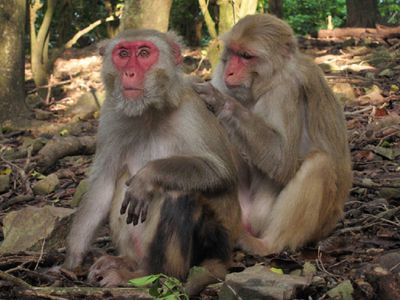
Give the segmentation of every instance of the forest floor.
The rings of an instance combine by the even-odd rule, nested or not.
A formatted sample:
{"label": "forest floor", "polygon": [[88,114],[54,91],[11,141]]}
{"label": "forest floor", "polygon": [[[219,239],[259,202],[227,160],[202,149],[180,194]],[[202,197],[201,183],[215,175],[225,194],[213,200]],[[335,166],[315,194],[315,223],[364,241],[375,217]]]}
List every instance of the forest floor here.
{"label": "forest floor", "polygon": [[[234,272],[259,263],[282,270],[285,274],[305,275],[305,265],[311,266],[311,282],[306,287],[298,290],[293,298],[300,299],[328,299],[335,296],[329,290],[351,283],[350,290],[344,289],[341,293],[343,299],[400,299],[400,80],[400,42],[395,40],[390,45],[383,42],[349,40],[341,42],[301,39],[300,44],[303,51],[312,55],[324,71],[328,82],[344,105],[353,164],[354,181],[350,196],[345,205],[344,217],[330,236],[317,244],[308,246],[294,252],[288,251],[268,257],[254,257],[236,251]],[[30,69],[27,63],[27,99],[33,113],[31,127],[22,129],[6,124],[0,137],[0,177],[8,178],[8,182],[0,184],[0,244],[4,237],[2,232],[5,215],[28,206],[42,207],[46,205],[69,208],[80,181],[86,177],[92,159],[94,138],[98,121],[98,104],[104,96],[99,72],[101,60],[94,47],[82,50],[70,50],[57,60],[46,99],[38,99],[31,80]],[[105,299],[111,297],[111,292],[96,293],[77,291],[73,294],[50,292],[33,292],[29,287],[85,286],[84,280],[87,270],[79,274],[64,272],[61,277],[46,272],[47,268],[63,263],[65,247],[49,251],[42,249],[0,255],[0,299]],[[185,70],[209,78],[209,65],[198,49],[185,51]],[[105,229],[101,231],[94,248],[93,257],[105,252],[112,253],[113,249]],[[34,184],[50,174],[56,174],[58,181],[54,188],[45,193],[38,191]],[[205,299],[216,299],[216,290],[210,287],[198,298]],[[79,146],[70,148],[61,142],[66,138],[77,139]],[[43,152],[44,147],[52,139],[58,148],[66,148],[61,154],[52,147]],[[81,139],[86,137],[90,138],[86,142]],[[48,160],[46,155],[50,155],[53,159]]]}

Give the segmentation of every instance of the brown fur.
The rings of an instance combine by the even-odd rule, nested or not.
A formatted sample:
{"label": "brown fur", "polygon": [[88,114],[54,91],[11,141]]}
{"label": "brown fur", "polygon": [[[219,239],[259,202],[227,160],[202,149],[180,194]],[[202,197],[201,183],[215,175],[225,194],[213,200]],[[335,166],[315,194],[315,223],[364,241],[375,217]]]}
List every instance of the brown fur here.
{"label": "brown fur", "polygon": [[[224,36],[225,48],[221,61],[214,74],[212,83],[219,91],[207,85],[197,85],[197,89],[207,104],[213,107],[241,155],[238,159],[240,182],[239,195],[243,213],[242,218],[249,231],[243,233],[240,245],[246,250],[260,254],[267,254],[280,251],[287,247],[294,249],[308,242],[319,240],[331,231],[342,214],[344,203],[348,195],[352,180],[350,156],[346,136],[346,129],[342,109],[327,84],[320,69],[310,59],[299,53],[293,33],[289,26],[281,20],[270,15],[256,15],[243,18]],[[231,88],[226,87],[223,77],[226,64],[231,54],[230,45],[239,46],[242,51],[251,53],[256,61],[248,66],[240,87]]]}
{"label": "brown fur", "polygon": [[[100,223],[110,214],[110,224],[113,242],[117,245],[121,257],[102,257],[91,268],[89,279],[105,286],[122,285],[131,277],[159,271],[184,280],[193,262],[207,260],[209,256],[225,269],[229,261],[232,247],[239,234],[240,207],[237,198],[237,175],[229,142],[224,130],[192,89],[189,81],[175,63],[181,61],[177,57],[178,41],[171,35],[149,30],[133,30],[121,34],[105,46],[102,74],[107,94],[106,100],[102,108],[97,140],[97,149],[90,178],[90,188],[76,215],[69,235],[65,268],[75,268],[80,264]],[[160,54],[158,62],[148,72],[145,79],[143,96],[135,99],[123,99],[118,73],[110,59],[112,48],[121,40],[150,40],[159,48]],[[209,278],[200,285],[190,282],[191,290],[198,291],[213,278]],[[213,248],[222,249],[216,258],[205,245],[211,244]],[[120,215],[121,205],[127,210],[128,214]]]}

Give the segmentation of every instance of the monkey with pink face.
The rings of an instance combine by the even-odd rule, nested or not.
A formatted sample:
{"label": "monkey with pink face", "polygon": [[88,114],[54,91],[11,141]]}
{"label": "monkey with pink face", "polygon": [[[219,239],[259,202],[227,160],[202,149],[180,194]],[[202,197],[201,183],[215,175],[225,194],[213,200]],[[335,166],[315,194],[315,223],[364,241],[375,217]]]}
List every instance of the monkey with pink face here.
{"label": "monkey with pink face", "polygon": [[249,252],[264,255],[281,251],[286,248],[295,249],[309,242],[317,241],[331,232],[342,214],[344,203],[348,196],[352,181],[350,154],[346,133],[346,126],[341,106],[335,98],[318,66],[309,58],[299,52],[293,31],[285,22],[271,15],[249,15],[239,21],[223,38],[225,47],[219,64],[214,72],[211,84],[199,84],[195,87],[229,133],[230,139],[239,153],[239,199],[242,210],[242,221],[248,232],[239,239],[239,245]]}
{"label": "monkey with pink face", "polygon": [[106,91],[106,100],[102,108],[97,138],[97,147],[90,177],[90,187],[75,216],[67,242],[66,268],[73,269],[80,265],[101,222],[109,215],[112,239],[118,248],[120,257],[104,256],[98,259],[90,269],[89,280],[102,286],[125,285],[128,279],[152,273],[163,273],[185,280],[191,265],[203,265],[209,272],[186,284],[186,288],[191,295],[197,293],[208,283],[224,278],[233,246],[240,233],[240,207],[237,197],[237,174],[228,137],[216,118],[210,113],[180,69],[182,59],[178,42],[172,33],[165,34],[152,30],[128,30],[111,40],[102,50],[103,56],[102,76]]}

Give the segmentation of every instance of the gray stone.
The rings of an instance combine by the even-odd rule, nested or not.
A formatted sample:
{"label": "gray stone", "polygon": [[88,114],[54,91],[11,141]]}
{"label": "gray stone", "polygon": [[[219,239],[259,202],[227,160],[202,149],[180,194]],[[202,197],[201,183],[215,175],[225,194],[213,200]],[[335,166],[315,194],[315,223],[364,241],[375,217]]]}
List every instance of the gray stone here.
{"label": "gray stone", "polygon": [[66,208],[46,206],[40,208],[29,206],[20,210],[11,212],[6,215],[3,220],[3,224],[4,240],[0,247],[0,253],[15,253],[21,251],[40,251],[44,242],[44,250],[57,249],[65,246],[65,240],[68,232],[69,224],[71,220],[71,216],[74,210]]}
{"label": "gray stone", "polygon": [[52,192],[56,189],[59,184],[59,180],[57,175],[56,174],[52,174],[48,176],[41,180],[40,180],[33,185],[32,188],[35,193],[40,195],[44,195],[48,194]]}
{"label": "gray stone", "polygon": [[71,207],[78,207],[83,197],[87,191],[89,187],[89,183],[87,179],[82,179],[76,189],[72,199],[70,203]]}
{"label": "gray stone", "polygon": [[345,300],[352,300],[353,298],[352,294],[354,291],[353,287],[350,281],[351,280],[346,280],[342,282],[335,287],[328,291],[327,294],[328,296],[333,298],[337,297],[338,299]]}
{"label": "gray stone", "polygon": [[7,175],[0,175],[0,193],[2,193],[7,192],[10,188],[10,174],[5,174]]}
{"label": "gray stone", "polygon": [[219,300],[231,300],[241,298],[245,300],[250,299],[254,300],[259,299],[291,299],[295,297],[297,289],[301,289],[304,288],[310,284],[310,280],[304,277],[281,274],[277,274],[271,271],[266,266],[257,265],[246,269],[242,272],[228,274],[219,294]]}

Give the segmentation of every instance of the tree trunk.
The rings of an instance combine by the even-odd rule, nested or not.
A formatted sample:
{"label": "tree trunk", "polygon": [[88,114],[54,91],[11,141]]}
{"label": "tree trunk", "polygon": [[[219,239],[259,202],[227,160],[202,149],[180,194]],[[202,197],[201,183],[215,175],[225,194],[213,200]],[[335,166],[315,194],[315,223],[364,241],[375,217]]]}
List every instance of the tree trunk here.
{"label": "tree trunk", "polygon": [[146,28],[159,30],[164,32],[168,30],[169,18],[172,0],[125,0],[125,4],[122,15],[120,30],[123,30],[131,28]]}
{"label": "tree trunk", "polygon": [[[107,27],[107,35],[109,38],[113,38],[116,34],[118,30],[119,24],[120,24],[119,19],[114,20],[116,21],[107,22],[106,29]],[[105,0],[104,3],[108,16],[114,15],[115,17],[115,11],[117,3],[117,1],[115,0]]]}
{"label": "tree trunk", "polygon": [[218,34],[220,35],[230,30],[237,20],[238,6],[237,2],[234,4],[232,0],[220,0],[219,2],[218,0],[219,11],[219,15]]}
{"label": "tree trunk", "polygon": [[378,6],[377,0],[346,0],[347,14],[347,27],[356,27],[375,28],[376,24],[379,19],[379,15]]}
{"label": "tree trunk", "polygon": [[219,17],[218,34],[220,35],[230,30],[233,26],[236,23],[242,18],[248,15],[254,14],[256,12],[257,4],[258,0],[235,0],[237,1],[229,0],[218,0],[219,12]]}
{"label": "tree trunk", "polygon": [[274,15],[278,17],[279,18],[283,18],[283,0],[269,0],[268,3],[268,11],[269,13]]}
{"label": "tree trunk", "polygon": [[14,120],[24,116],[28,112],[24,102],[25,98],[24,87],[24,41],[26,13],[26,0],[9,0],[7,1],[2,1],[0,5],[0,51],[1,63],[0,68],[1,72],[0,83],[0,123],[11,118]]}
{"label": "tree trunk", "polygon": [[50,25],[54,14],[55,8],[57,4],[57,0],[48,0],[46,10],[41,24],[37,33],[35,26],[37,13],[43,6],[39,0],[31,1],[30,10],[30,29],[31,51],[31,62],[33,79],[38,90],[38,94],[43,98],[47,95],[47,88],[40,88],[48,83],[49,76],[53,62],[49,60],[48,51],[50,32]]}
{"label": "tree trunk", "polygon": [[212,39],[216,39],[218,35],[216,29],[215,23],[210,14],[207,5],[206,0],[199,0],[199,5],[205,21],[209,34]]}

